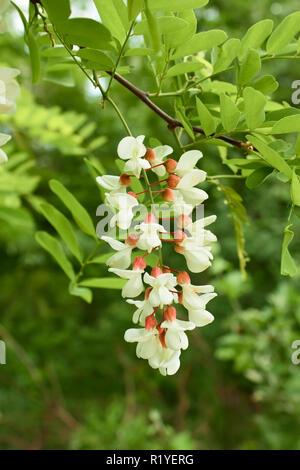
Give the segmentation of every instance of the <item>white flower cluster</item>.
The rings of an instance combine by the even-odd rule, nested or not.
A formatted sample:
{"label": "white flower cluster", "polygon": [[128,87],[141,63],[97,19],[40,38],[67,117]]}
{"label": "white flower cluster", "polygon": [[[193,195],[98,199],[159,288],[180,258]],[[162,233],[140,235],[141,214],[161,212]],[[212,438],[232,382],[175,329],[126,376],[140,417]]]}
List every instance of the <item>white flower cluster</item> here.
{"label": "white flower cluster", "polygon": [[[0,113],[9,114],[14,112],[16,108],[16,100],[19,94],[19,86],[15,79],[15,78],[20,72],[16,69],[5,67],[0,67]],[[11,137],[6,134],[0,133],[0,147],[6,144]],[[0,164],[7,162],[7,156],[5,152],[0,148]]]}
{"label": "white flower cluster", "polygon": [[[180,353],[188,347],[188,339],[186,331],[209,324],[215,318],[206,309],[206,304],[217,295],[212,285],[196,286],[192,284],[189,274],[185,271],[179,272],[162,263],[162,249],[164,242],[173,243],[174,251],[183,255],[190,271],[199,274],[211,265],[212,256],[210,243],[216,241],[215,235],[204,227],[215,221],[215,216],[206,217],[193,222],[190,216],[194,208],[208,198],[207,193],[195,186],[206,179],[206,173],[195,166],[202,156],[202,152],[194,150],[184,153],[178,161],[171,159],[163,160],[174,151],[167,145],[151,149],[144,146],[144,136],[123,138],[118,147],[118,156],[125,161],[124,172],[119,176],[106,175],[97,177],[97,181],[106,191],[106,203],[116,212],[110,221],[110,227],[127,230],[131,227],[134,216],[134,207],[139,205],[138,196],[147,192],[149,204],[153,203],[153,196],[159,193],[162,202],[168,206],[178,229],[169,233],[159,221],[152,204],[144,221],[135,227],[134,231],[130,231],[124,243],[110,236],[100,237],[116,251],[107,261],[110,271],[127,281],[122,290],[122,297],[127,299],[128,303],[135,305],[136,309],[133,315],[133,322],[141,328],[130,328],[125,333],[125,341],[137,343],[136,353],[139,358],[147,359],[151,367],[157,369],[164,375],[171,375],[176,373],[180,366]],[[132,182],[132,178],[138,178],[146,187],[141,193],[127,192]],[[147,256],[156,250],[159,254],[157,266],[147,273]],[[185,307],[188,314],[188,321],[177,319],[176,305]],[[151,172],[163,180],[151,182]],[[136,248],[144,253],[134,258],[133,252]],[[160,190],[152,189],[160,183]],[[143,300],[136,299],[143,294]]]}

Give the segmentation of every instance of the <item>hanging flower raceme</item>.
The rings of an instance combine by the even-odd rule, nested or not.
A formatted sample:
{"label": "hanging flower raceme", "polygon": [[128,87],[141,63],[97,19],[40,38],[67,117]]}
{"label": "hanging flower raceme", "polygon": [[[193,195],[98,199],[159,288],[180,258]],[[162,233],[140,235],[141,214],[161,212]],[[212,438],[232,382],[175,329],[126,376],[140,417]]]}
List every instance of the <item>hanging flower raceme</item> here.
{"label": "hanging flower raceme", "polygon": [[[211,285],[196,286],[192,284],[189,274],[185,271],[179,272],[163,263],[164,247],[173,244],[174,252],[184,255],[190,272],[199,273],[211,265],[212,256],[210,244],[216,240],[215,235],[204,227],[214,222],[216,217],[212,216],[191,221],[194,208],[208,198],[208,194],[196,186],[205,180],[207,173],[195,167],[202,156],[201,152],[194,150],[184,153],[177,162],[174,158],[165,159],[172,154],[172,148],[166,145],[158,146],[153,149],[144,147],[144,136],[123,138],[118,146],[118,155],[124,162],[119,165],[124,170],[120,176],[104,175],[97,178],[98,184],[105,189],[105,201],[114,212],[108,226],[115,232],[100,237],[116,252],[106,261],[110,271],[125,280],[122,291],[122,297],[126,298],[127,303],[135,306],[132,321],[140,328],[128,328],[124,337],[127,342],[137,343],[136,350],[137,357],[147,360],[150,366],[164,375],[176,374],[180,366],[181,351],[187,349],[189,344],[187,332],[211,323],[215,317],[206,310],[207,303],[217,295]],[[137,215],[143,198],[147,213],[141,221]],[[129,231],[124,239],[116,239],[119,229]],[[167,217],[161,217],[160,209],[168,209]],[[136,193],[132,189],[142,185],[145,189]],[[186,312],[186,318],[178,318],[178,313]],[[169,251],[168,265],[172,265],[172,256]],[[134,185],[135,180],[139,180],[139,185]]]}

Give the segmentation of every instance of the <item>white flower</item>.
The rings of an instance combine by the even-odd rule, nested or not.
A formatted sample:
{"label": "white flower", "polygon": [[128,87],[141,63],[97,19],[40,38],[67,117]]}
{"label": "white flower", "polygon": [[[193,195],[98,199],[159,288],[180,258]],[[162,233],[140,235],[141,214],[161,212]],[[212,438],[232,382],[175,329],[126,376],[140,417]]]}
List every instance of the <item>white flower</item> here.
{"label": "white flower", "polygon": [[137,309],[134,313],[132,319],[133,323],[140,323],[143,327],[145,324],[145,318],[153,313],[153,307],[148,300],[139,301],[135,301],[131,299],[126,300],[127,303],[135,305]]}
{"label": "white flower", "polygon": [[177,372],[180,367],[180,358],[181,350],[177,350],[175,351],[168,348],[162,348],[157,351],[155,355],[149,358],[148,362],[151,367],[156,369],[158,368],[160,373],[165,376],[168,375],[173,375]]}
{"label": "white flower", "polygon": [[15,102],[20,92],[20,88],[18,84],[14,79],[21,72],[17,69],[5,67],[0,67],[0,113],[11,113],[15,111],[16,107]]}
{"label": "white flower", "polygon": [[172,204],[170,208],[174,211],[174,215],[177,216],[184,214],[185,215],[189,215],[192,213],[193,209],[193,205],[191,204],[187,204],[184,199],[180,191],[174,191],[175,199]]}
{"label": "white flower", "polygon": [[[159,146],[154,148],[153,150],[155,157],[154,159],[151,159],[151,165],[152,167],[160,164],[163,163],[164,158],[169,155],[173,152],[173,148],[167,145],[162,145],[164,146]],[[163,177],[165,175],[166,171],[164,165],[162,165],[152,169],[152,171],[156,173],[159,177]]]}
{"label": "white flower", "polygon": [[124,172],[131,172],[139,178],[142,169],[147,169],[151,167],[150,163],[146,159],[142,158],[146,152],[146,148],[143,143],[144,136],[142,135],[135,138],[131,136],[123,138],[120,142],[118,146],[117,152],[119,157],[124,160],[128,160],[124,167]]}
{"label": "white flower", "polygon": [[161,225],[157,223],[147,223],[143,222],[136,227],[136,229],[142,232],[139,238],[137,245],[139,249],[148,251],[150,253],[152,249],[156,247],[161,246],[161,241],[159,237],[159,232],[166,233],[165,228]]}
{"label": "white flower", "polygon": [[216,216],[210,216],[196,221],[187,226],[187,231],[191,234],[177,244],[183,249],[182,253],[186,260],[188,268],[191,272],[196,273],[202,272],[210,266],[213,256],[211,252],[211,247],[207,245],[212,242],[216,241],[216,236],[210,231],[203,228],[216,220]]}
{"label": "white flower", "polygon": [[189,151],[184,153],[180,158],[177,165],[175,172],[180,178],[182,178],[192,170],[193,170],[199,159],[203,157],[203,153],[197,150],[191,150]]}
{"label": "white flower", "polygon": [[128,270],[113,268],[109,268],[108,272],[112,272],[116,274],[120,277],[124,279],[128,279],[128,281],[125,285],[122,290],[122,298],[128,297],[132,297],[133,298],[138,296],[142,293],[143,289],[142,274],[145,270]]}
{"label": "white flower", "polygon": [[196,286],[189,284],[184,284],[182,287],[183,296],[182,294],[182,303],[184,307],[188,310],[189,320],[199,327],[205,326],[210,323],[215,319],[212,314],[206,310],[206,304],[218,295],[212,291],[214,290],[213,286],[208,285],[204,286]]}
{"label": "white flower", "polygon": [[[1,147],[7,143],[11,138],[12,137],[6,134],[0,133],[0,147]],[[6,154],[1,148],[0,150],[0,164],[6,163],[8,159]]]}
{"label": "white flower", "polygon": [[164,321],[161,325],[162,328],[166,328],[165,341],[167,347],[174,350],[184,349],[184,350],[188,348],[188,338],[184,330],[192,330],[195,328],[195,324],[189,321],[184,321],[175,319],[174,321]]}
{"label": "white flower", "polygon": [[[156,277],[152,276],[145,272],[144,278],[144,282],[150,285],[152,289],[149,295],[149,301],[153,307],[161,306],[171,304],[174,299],[174,294],[169,290],[173,290],[177,283],[176,277],[170,273],[165,273],[161,274]],[[176,298],[177,300],[177,293]]]}
{"label": "white flower", "polygon": [[124,337],[125,341],[130,342],[137,342],[136,353],[137,357],[145,359],[149,359],[160,351],[162,347],[159,337],[159,331],[155,328],[148,330],[144,328],[132,328],[127,330],[126,331]]}
{"label": "white flower", "polygon": [[126,193],[106,193],[106,200],[109,205],[119,212],[113,216],[110,221],[110,226],[113,227],[116,225],[123,230],[127,230],[130,226],[134,215],[133,212],[133,207],[138,206],[139,204],[136,198]]}
{"label": "white flower", "polygon": [[208,198],[208,194],[204,191],[198,188],[193,187],[205,180],[206,176],[206,172],[198,169],[192,169],[183,176],[179,182],[176,187],[176,191],[180,192],[184,200],[187,204],[191,204],[194,206],[201,203]]}
{"label": "white flower", "polygon": [[131,254],[134,247],[127,244],[106,236],[102,236],[101,239],[108,243],[113,249],[118,252],[113,255],[106,261],[106,265],[110,267],[122,269],[126,269],[130,266],[131,262]]}
{"label": "white flower", "polygon": [[97,183],[102,187],[107,190],[112,192],[113,193],[126,193],[126,186],[120,184],[120,177],[111,175],[104,175],[102,176],[98,176],[96,179]]}

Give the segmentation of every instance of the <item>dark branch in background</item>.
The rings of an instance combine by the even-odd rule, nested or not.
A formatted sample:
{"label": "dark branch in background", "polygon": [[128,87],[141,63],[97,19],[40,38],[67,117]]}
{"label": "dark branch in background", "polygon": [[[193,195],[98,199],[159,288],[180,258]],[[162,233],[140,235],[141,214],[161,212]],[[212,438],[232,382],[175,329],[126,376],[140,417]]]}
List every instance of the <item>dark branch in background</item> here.
{"label": "dark branch in background", "polygon": [[[148,93],[138,88],[119,74],[108,71],[106,72],[111,76],[123,86],[129,90],[165,121],[168,123],[168,127],[171,131],[178,127],[183,128],[183,124],[178,120],[169,115],[159,107],[149,98]],[[246,143],[242,141],[222,135],[217,137],[219,139],[234,146],[247,150],[254,150],[250,143]],[[196,126],[192,126],[193,131],[198,134],[205,135],[204,129]],[[212,137],[216,134],[212,134],[211,137]]]}

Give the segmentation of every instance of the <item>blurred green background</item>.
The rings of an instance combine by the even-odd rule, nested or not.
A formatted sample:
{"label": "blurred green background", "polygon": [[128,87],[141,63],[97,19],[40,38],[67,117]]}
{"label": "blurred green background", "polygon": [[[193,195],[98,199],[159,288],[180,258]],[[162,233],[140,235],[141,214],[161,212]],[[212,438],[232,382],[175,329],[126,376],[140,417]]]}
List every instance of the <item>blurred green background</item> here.
{"label": "blurred green background", "polygon": [[[219,296],[208,306],[215,317],[214,323],[189,335],[190,347],[182,356],[181,370],[173,377],[163,377],[135,356],[135,347],[123,341],[124,330],[131,326],[132,307],[121,300],[119,291],[96,290],[91,306],[68,294],[68,280],[55,263],[35,242],[34,233],[38,229],[51,231],[51,227],[34,208],[40,196],[63,209],[48,188],[49,179],[56,178],[66,185],[87,208],[96,224],[96,208],[99,203],[99,191],[83,160],[87,156],[97,159],[110,174],[115,172],[116,146],[125,133],[109,104],[104,111],[99,106],[99,97],[87,84],[80,71],[76,72],[74,86],[63,86],[47,80],[36,86],[31,85],[29,58],[24,47],[21,24],[12,10],[7,19],[10,32],[0,36],[1,64],[20,68],[22,89],[17,112],[9,118],[1,119],[1,131],[13,133],[13,139],[6,147],[12,171],[19,177],[14,193],[0,193],[1,282],[0,301],[0,338],[7,342],[7,364],[0,366],[0,449],[300,449],[300,367],[291,363],[291,343],[300,337],[300,302],[299,277],[292,281],[280,276],[280,254],[283,230],[288,215],[289,189],[274,178],[251,192],[238,181],[232,184],[243,196],[249,223],[245,227],[246,248],[250,259],[247,280],[243,281],[239,270],[233,225],[221,193],[213,185],[207,186],[211,196],[206,206],[207,214],[215,213],[218,217],[213,229],[219,241],[213,266],[205,275],[194,276],[195,283],[213,283]],[[222,28],[231,36],[242,37],[249,26],[260,19],[271,18],[277,23],[288,14],[297,10],[298,2],[220,0],[212,2],[198,15],[199,29]],[[126,90],[115,84],[113,94],[135,134],[144,134],[176,147],[163,122]],[[291,83],[300,77],[294,64],[275,61],[267,66],[280,83],[275,98],[291,102]],[[135,58],[135,71],[127,77],[146,91],[153,87],[148,69]],[[203,167],[210,175],[224,172],[217,150],[207,145]],[[299,223],[292,249],[299,262],[300,243]],[[88,3],[77,0],[78,11],[90,13]],[[97,276],[106,276],[106,266],[97,265]],[[162,100],[161,105],[172,114],[171,102]],[[14,218],[6,208],[15,208]],[[229,156],[240,156],[233,148]],[[82,237],[83,247],[90,242]],[[98,138],[98,145],[90,145]]]}

